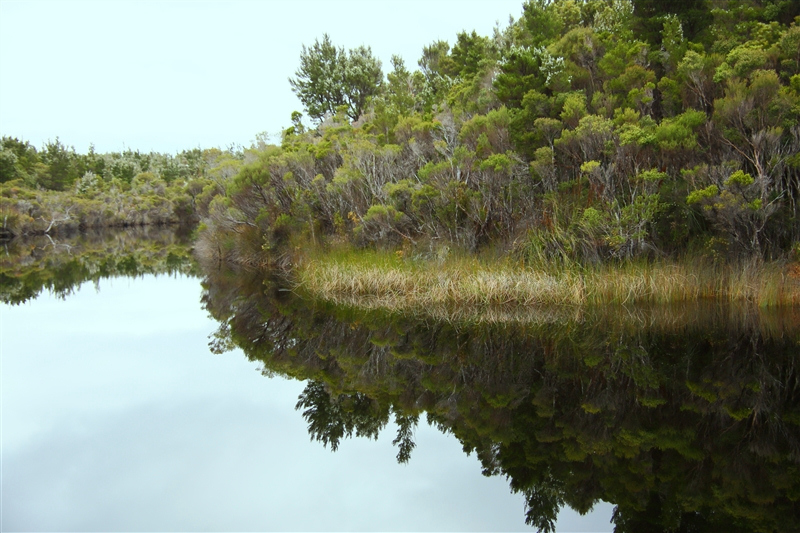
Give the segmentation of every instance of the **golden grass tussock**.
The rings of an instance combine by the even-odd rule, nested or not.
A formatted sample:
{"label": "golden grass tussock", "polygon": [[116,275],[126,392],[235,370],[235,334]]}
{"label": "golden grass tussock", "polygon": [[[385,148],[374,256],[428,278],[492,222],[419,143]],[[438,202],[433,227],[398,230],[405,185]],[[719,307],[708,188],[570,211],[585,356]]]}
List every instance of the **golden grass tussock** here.
{"label": "golden grass tussock", "polygon": [[478,258],[458,257],[441,260],[405,260],[394,255],[377,252],[350,252],[352,253],[308,256],[297,267],[298,288],[318,298],[361,307],[380,307],[397,310],[472,307],[578,306],[612,304],[671,304],[712,300],[721,303],[743,303],[763,307],[800,306],[800,281],[785,264],[756,262],[737,265],[718,265],[699,262],[672,262],[630,263],[586,267],[570,265],[560,269],[525,266],[502,260],[482,261]]}

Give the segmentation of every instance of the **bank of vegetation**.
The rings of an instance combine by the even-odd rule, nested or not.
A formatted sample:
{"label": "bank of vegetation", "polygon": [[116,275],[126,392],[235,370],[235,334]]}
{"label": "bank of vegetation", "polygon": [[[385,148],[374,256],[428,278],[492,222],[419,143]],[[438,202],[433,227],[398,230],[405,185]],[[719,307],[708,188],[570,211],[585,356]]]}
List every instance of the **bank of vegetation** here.
{"label": "bank of vegetation", "polygon": [[39,150],[29,142],[5,135],[0,141],[0,239],[38,235],[63,235],[97,228],[176,225],[191,226],[198,222],[196,206],[198,197],[209,183],[230,178],[245,161],[256,159],[251,154],[258,144],[248,149],[238,147],[186,150],[175,155],[126,150],[122,152],[98,153],[90,146],[86,154],[76,152],[75,148],[63,144],[58,138],[47,142]]}
{"label": "bank of vegetation", "polygon": [[[797,303],[797,262],[800,251],[800,31],[797,2],[702,0],[688,2],[531,0],[522,4],[522,16],[487,37],[462,31],[452,45],[441,40],[426,46],[413,72],[396,56],[386,77],[368,47],[344,50],[325,36],[301,52],[300,66],[290,83],[305,107],[307,118],[296,113],[279,146],[270,147],[220,187],[204,209],[198,250],[217,259],[255,265],[280,262],[297,265],[311,290],[347,292],[378,279],[373,296],[416,292],[432,299],[443,271],[458,287],[441,298],[505,298],[527,284],[547,293],[553,280],[564,283],[549,300],[626,300],[633,286],[634,298],[656,301],[707,297]],[[389,249],[410,260],[428,260],[427,277],[410,265],[398,270],[375,265],[357,276],[356,267],[305,253],[308,247]],[[486,283],[461,272],[458,261],[442,271],[437,259],[487,251],[530,269],[523,272],[499,268]],[[556,268],[568,271],[559,279],[540,272]],[[523,290],[516,300],[539,301]],[[482,295],[492,284],[500,288],[492,297]]]}
{"label": "bank of vegetation", "polygon": [[[636,299],[654,301],[712,297],[753,300],[765,305],[797,303],[800,246],[800,4],[787,0],[691,0],[679,3],[642,0],[525,0],[520,17],[486,36],[464,30],[452,42],[436,41],[423,48],[415,70],[395,55],[387,74],[367,45],[345,50],[325,35],[301,50],[298,70],[289,81],[306,113],[294,112],[278,146],[263,145],[246,152],[219,152],[191,182],[162,174],[164,192],[150,196],[151,171],[143,167],[124,184],[102,172],[103,196],[121,190],[149,198],[171,198],[179,219],[188,210],[200,220],[197,252],[212,260],[255,266],[294,266],[310,289],[325,284],[332,262],[308,250],[375,249],[396,253],[411,262],[428,261],[432,273],[444,259],[471,254],[507,258],[529,278],[547,277],[533,272],[565,271],[557,302],[581,293],[580,300],[625,300],[625,276],[635,278]],[[2,201],[17,223],[49,227],[48,216],[19,207],[22,193],[6,185]],[[100,172],[91,169],[68,184],[73,196]],[[377,269],[386,286],[375,291],[393,291],[391,277],[403,273]],[[495,280],[503,289],[493,298],[504,299],[506,288],[520,283]],[[421,281],[413,290],[428,294],[430,288]],[[353,265],[336,275],[352,278]],[[614,282],[622,289],[598,287]],[[113,203],[101,195],[104,209]]]}

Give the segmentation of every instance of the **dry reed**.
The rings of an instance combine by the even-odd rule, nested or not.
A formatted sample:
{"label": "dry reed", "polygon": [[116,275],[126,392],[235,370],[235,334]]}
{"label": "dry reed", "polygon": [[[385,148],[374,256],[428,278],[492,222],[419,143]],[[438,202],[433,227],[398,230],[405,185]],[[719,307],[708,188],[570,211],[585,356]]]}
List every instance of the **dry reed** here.
{"label": "dry reed", "polygon": [[504,261],[483,262],[476,258],[449,258],[442,261],[414,261],[398,259],[391,255],[374,252],[308,257],[297,266],[298,287],[316,297],[335,302],[370,308],[379,307],[396,310],[409,310],[476,307],[574,307],[605,304],[673,304],[712,300],[719,303],[746,304],[762,307],[800,306],[800,279],[787,274],[790,270],[785,264],[753,262],[737,265],[720,265],[689,261],[679,262],[633,263],[584,267],[570,265],[562,269],[525,267]]}

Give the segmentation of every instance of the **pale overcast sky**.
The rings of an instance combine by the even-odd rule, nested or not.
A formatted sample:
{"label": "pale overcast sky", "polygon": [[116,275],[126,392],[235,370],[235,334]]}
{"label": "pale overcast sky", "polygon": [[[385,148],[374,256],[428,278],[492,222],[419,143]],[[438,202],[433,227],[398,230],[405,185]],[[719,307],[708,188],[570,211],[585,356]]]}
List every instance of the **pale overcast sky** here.
{"label": "pale overcast sky", "polygon": [[0,0],[0,134],[25,139],[38,148],[57,137],[83,154],[92,142],[100,153],[125,149],[173,153],[189,148],[225,147],[233,143],[248,146],[257,133],[266,131],[277,141],[280,130],[289,125],[291,111],[303,109],[286,81],[297,69],[301,47],[328,33],[335,44],[349,48],[368,44],[388,71],[392,54],[402,55],[409,69],[415,69],[423,46],[441,38],[452,44],[459,31],[466,30],[489,36],[497,23],[506,28],[510,16],[520,16],[523,0],[373,0],[323,1],[319,0],[202,2],[196,1],[30,1]]}

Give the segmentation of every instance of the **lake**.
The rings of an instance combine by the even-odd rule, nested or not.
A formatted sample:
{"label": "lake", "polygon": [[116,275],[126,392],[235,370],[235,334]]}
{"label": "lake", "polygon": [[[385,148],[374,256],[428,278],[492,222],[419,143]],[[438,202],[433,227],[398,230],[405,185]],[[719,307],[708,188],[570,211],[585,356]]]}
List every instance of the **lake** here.
{"label": "lake", "polygon": [[800,380],[796,366],[800,348],[800,312],[701,305],[678,308],[561,309],[545,313],[485,313],[502,319],[464,321],[345,308],[296,294],[281,276],[197,265],[190,259],[186,236],[151,231],[82,236],[71,241],[18,241],[7,247],[0,278],[2,346],[2,529],[26,531],[219,530],[504,530],[611,531],[614,506],[618,531],[676,529],[746,531],[784,531],[800,517]]}

